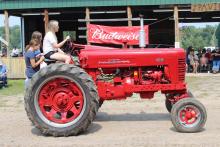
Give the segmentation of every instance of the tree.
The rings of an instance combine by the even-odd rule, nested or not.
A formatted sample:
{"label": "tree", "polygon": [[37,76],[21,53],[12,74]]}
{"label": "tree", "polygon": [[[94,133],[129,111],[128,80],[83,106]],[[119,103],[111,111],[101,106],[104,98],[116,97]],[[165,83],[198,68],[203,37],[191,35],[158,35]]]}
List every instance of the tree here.
{"label": "tree", "polygon": [[17,48],[21,48],[21,44],[20,33],[20,27],[17,25],[10,28],[10,46],[8,47],[12,48],[17,47]]}
{"label": "tree", "polygon": [[219,24],[216,30],[216,31],[215,35],[217,39],[217,44],[219,48],[220,46],[220,24]]}
{"label": "tree", "polygon": [[[10,42],[9,47],[10,51],[13,47],[17,46],[15,47],[21,48],[21,44],[20,31],[20,26],[17,25],[9,28],[10,30],[10,35],[9,33]],[[0,31],[1,37],[5,38],[5,32],[4,27],[0,27]]]}
{"label": "tree", "polygon": [[[217,26],[212,26],[208,25],[204,28],[197,28],[193,26],[187,26],[183,27],[180,29],[181,33],[181,47],[185,48],[185,49],[189,47],[189,46],[193,46],[195,49],[204,48],[206,46],[216,46],[217,44],[217,40],[215,36],[215,33]],[[219,36],[220,38],[220,35]]]}

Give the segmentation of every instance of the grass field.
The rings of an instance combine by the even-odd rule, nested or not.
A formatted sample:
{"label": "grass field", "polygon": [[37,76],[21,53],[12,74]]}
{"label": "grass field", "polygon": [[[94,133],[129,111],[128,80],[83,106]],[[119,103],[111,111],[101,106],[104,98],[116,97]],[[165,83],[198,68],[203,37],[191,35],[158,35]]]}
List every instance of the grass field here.
{"label": "grass field", "polygon": [[8,80],[8,87],[4,88],[1,88],[0,91],[0,96],[7,96],[16,95],[24,93],[24,80]]}

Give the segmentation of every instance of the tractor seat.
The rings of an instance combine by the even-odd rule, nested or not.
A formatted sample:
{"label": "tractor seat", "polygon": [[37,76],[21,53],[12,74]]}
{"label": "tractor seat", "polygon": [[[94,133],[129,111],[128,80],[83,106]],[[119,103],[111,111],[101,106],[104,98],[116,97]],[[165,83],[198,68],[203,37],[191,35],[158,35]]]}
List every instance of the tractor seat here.
{"label": "tractor seat", "polygon": [[54,63],[56,63],[57,60],[49,59],[44,59],[44,62],[48,65]]}

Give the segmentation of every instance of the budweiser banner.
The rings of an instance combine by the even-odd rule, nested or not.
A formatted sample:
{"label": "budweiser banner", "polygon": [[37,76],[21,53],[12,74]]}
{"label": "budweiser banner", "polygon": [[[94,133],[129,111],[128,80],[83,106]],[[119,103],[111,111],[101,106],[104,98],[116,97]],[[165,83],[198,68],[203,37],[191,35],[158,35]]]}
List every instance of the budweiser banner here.
{"label": "budweiser banner", "polygon": [[[139,36],[140,26],[124,27],[113,27],[98,25],[89,24],[88,27],[88,42],[93,43],[112,44],[122,44],[126,43],[129,45],[138,45],[139,43]],[[149,39],[148,34],[149,34],[147,25],[144,26],[146,36],[145,39],[146,39],[145,43],[147,44],[149,43]]]}

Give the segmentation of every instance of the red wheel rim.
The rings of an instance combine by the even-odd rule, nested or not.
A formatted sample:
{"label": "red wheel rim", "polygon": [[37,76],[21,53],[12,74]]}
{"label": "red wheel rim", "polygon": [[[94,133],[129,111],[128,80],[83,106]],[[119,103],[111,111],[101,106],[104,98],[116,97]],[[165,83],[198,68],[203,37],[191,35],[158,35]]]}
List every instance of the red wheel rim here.
{"label": "red wheel rim", "polygon": [[189,105],[190,106],[186,106],[181,109],[180,108],[179,115],[178,114],[180,123],[186,126],[189,126],[190,127],[195,125],[199,122],[201,118],[200,117],[200,111],[196,107]]}
{"label": "red wheel rim", "polygon": [[61,124],[65,124],[74,121],[80,114],[83,108],[84,100],[83,94],[80,88],[76,83],[69,79],[63,78],[53,78],[45,83],[41,88],[39,92],[38,100],[38,104],[41,111],[45,118],[55,123]]}

